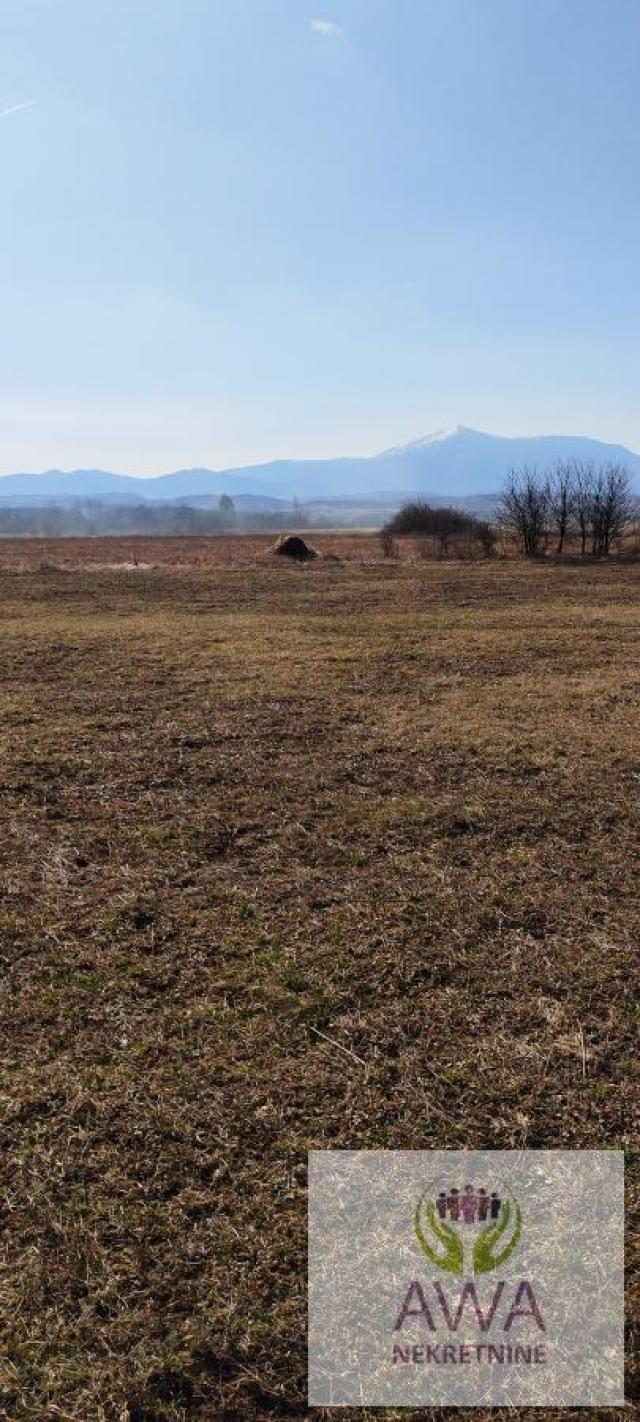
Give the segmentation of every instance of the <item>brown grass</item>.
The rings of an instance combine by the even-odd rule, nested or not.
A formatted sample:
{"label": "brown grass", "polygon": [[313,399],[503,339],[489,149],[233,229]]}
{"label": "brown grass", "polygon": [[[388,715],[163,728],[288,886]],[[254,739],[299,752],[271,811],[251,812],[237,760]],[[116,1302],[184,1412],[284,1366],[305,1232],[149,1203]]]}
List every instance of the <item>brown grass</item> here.
{"label": "brown grass", "polygon": [[305,1168],[309,1147],[585,1147],[634,1145],[634,945],[638,935],[637,854],[637,566],[411,565],[379,562],[376,541],[313,537],[346,561],[292,569],[262,562],[254,540],[216,540],[216,567],[208,540],[153,540],[152,570],[83,569],[81,562],[130,563],[132,539],[59,545],[1,544],[3,798],[2,851],[4,1266],[2,1274],[3,1416],[13,1421],[138,1422],[305,1416]]}
{"label": "brown grass", "polygon": [[[210,568],[238,567],[251,568],[266,561],[271,562],[274,543],[279,536],[271,532],[264,534],[213,535],[206,537],[145,537],[38,539],[0,539],[0,568],[9,571],[45,570],[123,571],[148,570],[155,567]],[[311,544],[319,546],[325,555],[362,563],[379,561],[381,553],[379,535],[373,532],[332,533],[313,530],[306,536]],[[417,557],[414,540],[405,540],[404,558]]]}

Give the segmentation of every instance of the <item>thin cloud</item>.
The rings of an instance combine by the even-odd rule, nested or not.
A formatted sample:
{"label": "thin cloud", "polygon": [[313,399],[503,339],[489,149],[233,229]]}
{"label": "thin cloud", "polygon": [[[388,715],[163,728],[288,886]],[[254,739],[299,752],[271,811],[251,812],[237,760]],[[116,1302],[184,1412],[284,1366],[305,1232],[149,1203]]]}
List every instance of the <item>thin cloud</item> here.
{"label": "thin cloud", "polygon": [[0,109],[0,119],[2,119],[16,113],[32,108],[38,102],[35,100],[27,101],[10,105]]}
{"label": "thin cloud", "polygon": [[324,18],[311,18],[307,22],[312,31],[326,38],[339,38],[343,33],[342,27],[337,22]]}

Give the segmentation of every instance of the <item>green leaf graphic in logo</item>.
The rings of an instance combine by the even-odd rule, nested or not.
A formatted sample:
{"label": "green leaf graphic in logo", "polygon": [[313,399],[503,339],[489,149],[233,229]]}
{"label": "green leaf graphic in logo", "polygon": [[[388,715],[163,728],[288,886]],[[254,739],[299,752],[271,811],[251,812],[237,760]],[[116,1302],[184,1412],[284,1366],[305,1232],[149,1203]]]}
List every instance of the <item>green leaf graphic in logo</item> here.
{"label": "green leaf graphic in logo", "polygon": [[[420,1198],[414,1215],[414,1224],[417,1240],[426,1256],[438,1267],[448,1272],[462,1275],[464,1257],[462,1240],[460,1231],[437,1217],[434,1204],[431,1200],[423,1213],[422,1209],[426,1191]],[[438,1245],[443,1246],[439,1251]]]}
{"label": "green leaf graphic in logo", "polygon": [[476,1238],[473,1251],[473,1263],[474,1275],[489,1272],[499,1267],[511,1256],[518,1244],[522,1233],[522,1214],[517,1201],[504,1200],[497,1222],[483,1229]]}

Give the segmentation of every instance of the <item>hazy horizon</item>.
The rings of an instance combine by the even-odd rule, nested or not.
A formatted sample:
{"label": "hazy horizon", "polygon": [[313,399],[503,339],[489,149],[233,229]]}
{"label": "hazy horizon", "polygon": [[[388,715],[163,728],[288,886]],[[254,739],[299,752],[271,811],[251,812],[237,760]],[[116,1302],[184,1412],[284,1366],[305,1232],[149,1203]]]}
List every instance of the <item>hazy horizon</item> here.
{"label": "hazy horizon", "polygon": [[293,452],[268,460],[256,460],[236,465],[177,464],[171,469],[167,467],[146,470],[106,468],[91,461],[86,461],[72,468],[53,465],[41,469],[1,470],[0,479],[19,474],[32,475],[52,473],[107,472],[117,476],[153,480],[177,472],[199,469],[214,473],[237,472],[247,469],[265,467],[272,463],[290,463],[297,464],[359,459],[372,460],[397,452],[403,452],[430,440],[462,431],[474,435],[481,435],[493,440],[521,439],[525,440],[573,438],[599,442],[628,448],[630,453],[640,458],[640,450],[635,450],[620,440],[602,441],[587,432],[577,431],[566,432],[554,430],[513,434],[474,428],[460,423],[449,430],[445,429],[429,432],[421,436],[415,436],[394,446],[390,445],[384,449],[349,452],[337,450],[324,456],[308,455],[304,453]]}
{"label": "hazy horizon", "polygon": [[137,0],[55,0],[5,0],[0,126],[6,220],[0,232],[3,313],[0,473],[89,466],[149,476],[181,467],[235,468],[282,458],[358,457],[457,423],[511,437],[577,433],[639,449],[640,196],[637,185],[640,103],[636,74],[640,21],[637,0],[518,3],[506,0],[318,0],[317,8],[297,0]]}

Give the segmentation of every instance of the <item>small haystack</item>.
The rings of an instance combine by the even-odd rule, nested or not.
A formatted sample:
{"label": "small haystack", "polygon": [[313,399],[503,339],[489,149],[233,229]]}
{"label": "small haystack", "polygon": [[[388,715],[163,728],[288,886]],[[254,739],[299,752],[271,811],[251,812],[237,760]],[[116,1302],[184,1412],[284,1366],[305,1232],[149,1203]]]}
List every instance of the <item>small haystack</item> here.
{"label": "small haystack", "polygon": [[272,551],[276,556],[284,557],[301,562],[306,562],[319,556],[318,551],[305,543],[304,539],[296,535],[290,535],[279,540]]}

